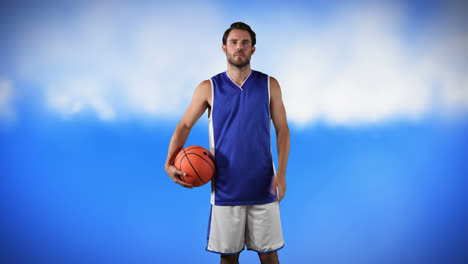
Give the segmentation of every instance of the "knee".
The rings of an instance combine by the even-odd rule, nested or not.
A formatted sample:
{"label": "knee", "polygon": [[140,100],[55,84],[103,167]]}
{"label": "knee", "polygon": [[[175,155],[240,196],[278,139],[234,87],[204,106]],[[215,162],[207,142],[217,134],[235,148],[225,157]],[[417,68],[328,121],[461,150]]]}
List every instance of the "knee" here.
{"label": "knee", "polygon": [[275,252],[267,253],[260,253],[258,254],[261,262],[263,264],[279,264],[278,256],[276,250]]}
{"label": "knee", "polygon": [[221,255],[221,264],[238,264],[239,262],[238,263],[239,254],[234,254],[236,255]]}

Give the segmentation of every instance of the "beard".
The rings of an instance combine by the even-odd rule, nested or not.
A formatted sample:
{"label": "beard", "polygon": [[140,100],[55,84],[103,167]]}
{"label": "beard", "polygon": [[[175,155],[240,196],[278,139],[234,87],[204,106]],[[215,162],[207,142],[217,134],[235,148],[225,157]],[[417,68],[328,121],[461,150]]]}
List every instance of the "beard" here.
{"label": "beard", "polygon": [[248,56],[244,55],[244,60],[237,60],[236,61],[235,56],[228,56],[227,59],[229,64],[238,68],[242,68],[250,64],[250,56]]}

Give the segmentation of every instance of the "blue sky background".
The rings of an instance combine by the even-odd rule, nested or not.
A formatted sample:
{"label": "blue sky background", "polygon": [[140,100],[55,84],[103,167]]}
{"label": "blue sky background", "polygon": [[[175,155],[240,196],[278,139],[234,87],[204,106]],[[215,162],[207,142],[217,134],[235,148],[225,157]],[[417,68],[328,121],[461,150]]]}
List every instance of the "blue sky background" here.
{"label": "blue sky background", "polygon": [[[280,207],[286,245],[279,253],[281,263],[462,263],[466,260],[468,199],[466,195],[468,140],[468,58],[467,5],[462,1],[326,1],[276,1],[248,3],[210,1],[169,3],[144,1],[132,2],[24,2],[0,3],[0,171],[0,263],[217,263],[219,256],[205,251],[209,211],[210,185],[188,190],[173,183],[163,170],[170,138],[198,83],[226,69],[225,57],[221,50],[221,38],[224,31],[233,21],[245,21],[257,32],[257,50],[252,59],[252,68],[274,75],[281,84],[291,132],[291,149],[287,174],[288,191]],[[186,144],[208,146],[208,122],[205,114],[193,129]],[[241,253],[241,263],[258,263],[256,254],[250,251]]]}

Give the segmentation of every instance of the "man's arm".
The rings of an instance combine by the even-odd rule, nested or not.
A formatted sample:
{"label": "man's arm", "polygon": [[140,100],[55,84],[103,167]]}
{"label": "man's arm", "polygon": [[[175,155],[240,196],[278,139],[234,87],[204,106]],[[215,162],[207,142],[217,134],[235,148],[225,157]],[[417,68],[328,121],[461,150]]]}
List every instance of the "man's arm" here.
{"label": "man's arm", "polygon": [[211,98],[211,85],[209,80],[205,80],[197,87],[193,95],[192,100],[182,119],[176,127],[175,131],[170,141],[167,159],[165,165],[165,170],[172,180],[183,187],[192,188],[193,186],[180,180],[180,176],[186,174],[183,172],[178,170],[173,166],[176,155],[183,147],[189,135],[191,129],[209,106],[209,98]]}
{"label": "man's arm", "polygon": [[272,192],[275,193],[278,187],[278,201],[280,202],[283,198],[285,194],[286,190],[286,182],[285,178],[286,170],[290,147],[290,135],[288,126],[287,121],[285,108],[283,104],[281,90],[279,84],[275,78],[270,77],[270,108],[272,119],[276,132],[277,141],[278,161],[278,170],[273,182],[272,187]]}

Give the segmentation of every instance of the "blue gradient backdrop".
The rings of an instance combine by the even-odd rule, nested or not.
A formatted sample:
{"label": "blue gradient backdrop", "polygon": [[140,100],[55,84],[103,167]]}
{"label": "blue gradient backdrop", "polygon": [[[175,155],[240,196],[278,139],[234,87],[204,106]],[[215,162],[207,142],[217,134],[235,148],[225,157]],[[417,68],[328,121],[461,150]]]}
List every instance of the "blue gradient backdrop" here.
{"label": "blue gradient backdrop", "polygon": [[[205,251],[210,203],[210,185],[188,190],[174,184],[164,172],[164,164],[170,139],[180,117],[144,119],[132,118],[103,122],[90,112],[63,119],[53,111],[43,110],[41,90],[11,69],[15,56],[13,43],[1,41],[0,75],[11,77],[22,94],[14,103],[16,121],[0,125],[0,264],[35,263],[91,264],[98,263],[217,263],[220,256]],[[291,147],[287,175],[288,191],[281,205],[281,213],[285,246],[279,253],[281,263],[353,264],[434,263],[467,263],[468,257],[468,197],[466,192],[468,169],[468,119],[465,113],[449,120],[440,115],[429,115],[414,122],[404,118],[355,126],[332,125],[319,121],[300,127],[291,124]],[[3,36],[12,36],[21,23],[18,13],[25,17],[35,14],[34,4],[2,4]],[[196,144],[208,147],[208,125],[205,114],[191,132],[186,145]],[[415,2],[410,5],[414,13],[414,25],[442,3]],[[242,252],[240,263],[259,263],[255,252]],[[329,12],[328,7],[316,3],[313,12]],[[238,10],[233,2],[222,7],[231,12]],[[310,8],[309,4],[295,3],[294,8]],[[80,8],[68,5],[70,14]],[[239,18],[232,14],[225,21]]]}

